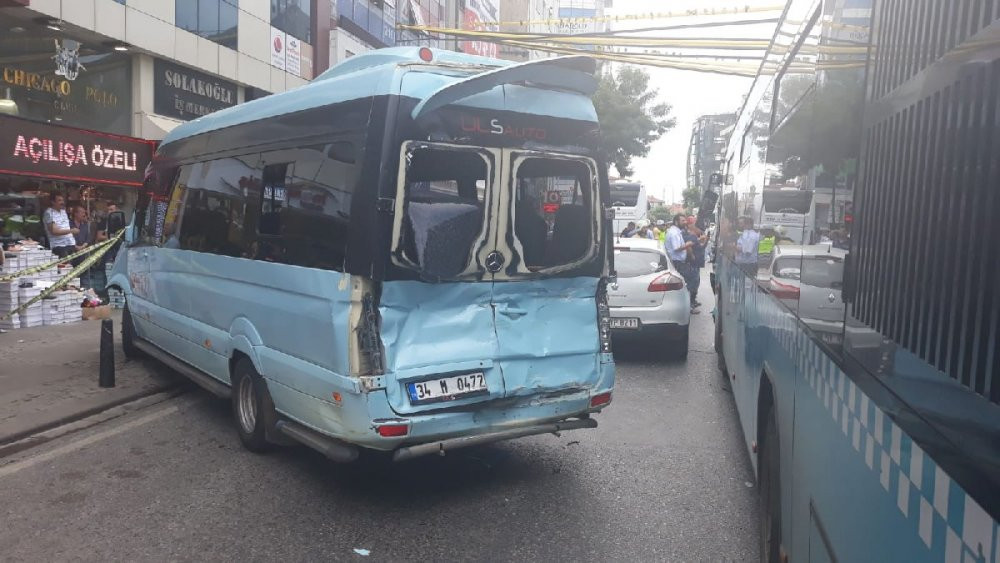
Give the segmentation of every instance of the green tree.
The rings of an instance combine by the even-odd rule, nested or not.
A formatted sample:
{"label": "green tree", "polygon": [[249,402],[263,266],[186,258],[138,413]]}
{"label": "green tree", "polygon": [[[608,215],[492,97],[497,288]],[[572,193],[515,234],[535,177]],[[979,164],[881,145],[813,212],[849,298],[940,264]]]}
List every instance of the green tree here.
{"label": "green tree", "polygon": [[658,90],[649,88],[649,74],[638,67],[626,65],[620,67],[617,72],[609,66],[601,73],[598,88],[593,97],[602,132],[601,155],[609,164],[613,164],[621,176],[626,177],[632,175],[631,164],[633,158],[647,156],[651,144],[676,125],[676,120],[670,116],[671,106],[666,103],[656,103]]}
{"label": "green tree", "polygon": [[670,222],[671,219],[669,209],[665,206],[660,205],[653,207],[649,210],[648,215],[651,222],[654,222],[658,220],[663,220],[666,222]]}
{"label": "green tree", "polygon": [[696,208],[699,207],[702,197],[702,192],[697,186],[690,186],[682,191],[683,204],[686,211],[691,212]]}

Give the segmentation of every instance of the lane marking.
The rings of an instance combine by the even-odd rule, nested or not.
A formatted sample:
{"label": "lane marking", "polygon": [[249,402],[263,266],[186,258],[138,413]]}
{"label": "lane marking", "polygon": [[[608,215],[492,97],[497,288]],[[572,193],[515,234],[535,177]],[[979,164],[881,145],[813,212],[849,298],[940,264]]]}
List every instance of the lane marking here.
{"label": "lane marking", "polygon": [[178,406],[174,405],[144,416],[107,430],[67,444],[41,454],[5,465],[0,467],[0,479],[38,464],[78,450],[84,447],[139,427],[164,417],[179,410]]}

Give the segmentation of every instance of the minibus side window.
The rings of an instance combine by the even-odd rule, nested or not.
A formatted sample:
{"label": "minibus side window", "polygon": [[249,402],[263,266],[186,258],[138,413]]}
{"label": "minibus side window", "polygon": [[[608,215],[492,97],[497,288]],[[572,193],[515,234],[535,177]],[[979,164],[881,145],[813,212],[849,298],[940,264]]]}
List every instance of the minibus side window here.
{"label": "minibus side window", "polygon": [[527,267],[532,270],[568,265],[585,258],[593,246],[594,203],[591,168],[584,162],[576,160],[530,157],[520,161],[516,168],[514,181],[516,188],[514,232],[523,250],[523,259]]}
{"label": "minibus side window", "polygon": [[406,154],[405,204],[401,243],[403,255],[427,275],[440,278],[453,277],[462,273],[468,266],[472,249],[482,233],[484,226],[488,164],[486,158],[478,152],[440,147],[422,146],[411,150]]}
{"label": "minibus side window", "polygon": [[[235,257],[245,256],[245,243],[244,228],[246,208],[245,185],[251,181],[257,160],[257,155],[227,158],[204,162],[182,167],[172,193],[170,206],[183,204],[183,213],[179,220],[170,216],[169,208],[167,225],[163,234],[166,239],[165,246]],[[177,241],[172,240],[173,233],[167,231],[180,232]]]}
{"label": "minibus side window", "polygon": [[260,186],[253,185],[251,200],[258,203],[257,235],[248,253],[256,259],[308,267],[342,271],[346,257],[350,226],[350,212],[354,185],[356,181],[356,145],[348,141],[334,141],[329,143],[274,151],[263,155],[264,166],[260,172]]}

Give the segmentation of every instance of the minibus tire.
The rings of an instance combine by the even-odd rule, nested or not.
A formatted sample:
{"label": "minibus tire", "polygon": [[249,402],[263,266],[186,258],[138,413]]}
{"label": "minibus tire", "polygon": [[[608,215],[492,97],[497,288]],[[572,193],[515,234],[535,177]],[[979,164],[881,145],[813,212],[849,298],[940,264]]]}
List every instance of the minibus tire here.
{"label": "minibus tire", "polygon": [[123,308],[121,334],[123,352],[127,360],[135,360],[141,357],[143,353],[134,345],[137,338],[134,323],[129,310],[127,302]]}
{"label": "minibus tire", "polygon": [[759,498],[761,531],[760,536],[760,562],[765,563],[780,563],[781,541],[781,501],[780,478],[780,458],[778,437],[773,406],[766,415],[764,430],[758,451],[759,459]]}
{"label": "minibus tire", "polygon": [[270,449],[271,445],[266,438],[268,421],[274,419],[270,412],[273,407],[266,385],[248,358],[242,357],[236,361],[232,374],[231,401],[234,420],[240,440],[245,448],[256,453],[262,453]]}
{"label": "minibus tire", "polygon": [[715,326],[714,327],[714,348],[716,353],[721,355],[722,351],[722,322],[721,315],[722,317],[721,303],[716,305],[716,313],[714,319]]}

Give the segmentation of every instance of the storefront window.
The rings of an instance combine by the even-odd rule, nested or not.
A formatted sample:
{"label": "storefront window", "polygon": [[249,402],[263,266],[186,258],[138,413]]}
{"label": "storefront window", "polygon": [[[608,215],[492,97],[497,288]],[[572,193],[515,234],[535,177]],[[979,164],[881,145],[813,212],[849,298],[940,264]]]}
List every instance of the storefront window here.
{"label": "storefront window", "polygon": [[237,0],[175,0],[175,20],[176,26],[224,46],[235,50],[237,46],[238,13]]}
{"label": "storefront window", "polygon": [[311,0],[271,0],[270,4],[271,22],[272,26],[293,36],[307,43],[311,43]]}
{"label": "storefront window", "polygon": [[96,42],[81,41],[77,52],[82,69],[74,81],[55,74],[56,68],[53,58],[56,43],[61,45],[72,39],[63,32],[52,31],[37,25],[23,34],[5,36],[2,43],[3,51],[0,63],[0,95],[6,114],[33,120],[74,127],[127,135],[131,133],[131,61],[128,53],[119,53]]}

